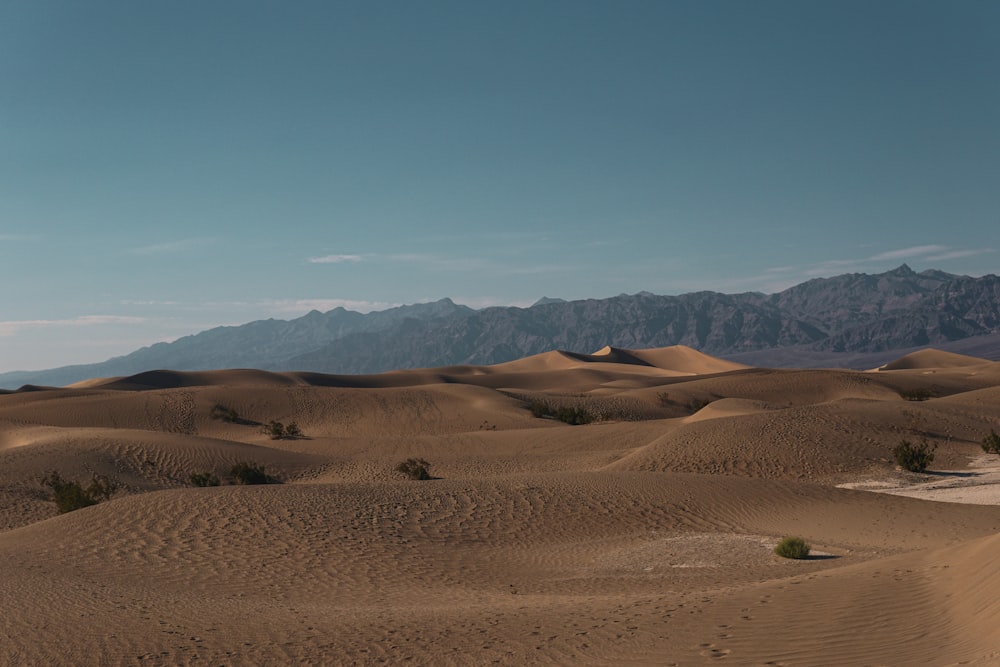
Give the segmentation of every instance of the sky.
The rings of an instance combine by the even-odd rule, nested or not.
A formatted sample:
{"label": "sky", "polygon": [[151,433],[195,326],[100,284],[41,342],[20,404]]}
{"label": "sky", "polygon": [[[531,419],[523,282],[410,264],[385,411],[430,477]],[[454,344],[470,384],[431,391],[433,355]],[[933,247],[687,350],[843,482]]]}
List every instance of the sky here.
{"label": "sky", "polygon": [[531,304],[540,297],[597,298],[642,291],[672,295],[701,290],[774,292],[812,278],[909,266],[977,276],[996,272],[1000,235],[1000,4],[994,1],[786,0],[411,2],[5,0],[0,5],[0,372],[95,362],[212,327],[342,307],[364,312],[446,297],[475,307]]}

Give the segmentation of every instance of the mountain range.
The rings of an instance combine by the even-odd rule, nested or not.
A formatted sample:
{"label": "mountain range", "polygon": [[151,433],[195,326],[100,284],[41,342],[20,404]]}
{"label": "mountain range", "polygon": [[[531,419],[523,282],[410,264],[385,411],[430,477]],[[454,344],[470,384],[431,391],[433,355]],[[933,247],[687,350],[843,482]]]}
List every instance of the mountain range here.
{"label": "mountain range", "polygon": [[917,273],[905,264],[882,274],[855,273],[811,280],[771,295],[755,292],[728,294],[704,291],[669,297],[647,293],[573,301],[544,297],[529,308],[495,307],[475,310],[446,299],[363,314],[338,308],[325,313],[314,311],[294,320],[261,320],[238,326],[214,328],[167,343],[159,343],[101,363],[0,374],[0,387],[13,388],[25,385],[63,385],[94,377],[129,375],[153,369],[193,370],[252,368],[347,374],[375,373],[394,369],[499,363],[555,349],[589,353],[606,345],[638,349],[682,344],[715,355],[758,366],[806,366],[872,367],[913,350],[928,346],[1000,359],[1000,278],[993,274],[976,278],[929,270]]}

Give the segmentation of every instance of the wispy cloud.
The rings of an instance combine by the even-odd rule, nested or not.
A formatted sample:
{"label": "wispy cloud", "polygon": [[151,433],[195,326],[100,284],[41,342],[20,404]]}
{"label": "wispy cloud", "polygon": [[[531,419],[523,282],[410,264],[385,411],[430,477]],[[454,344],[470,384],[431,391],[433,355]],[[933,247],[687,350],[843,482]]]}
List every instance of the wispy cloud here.
{"label": "wispy cloud", "polygon": [[351,263],[360,262],[364,259],[362,255],[352,254],[334,254],[330,255],[315,257],[311,257],[307,259],[308,262],[314,264],[330,264]]}
{"label": "wispy cloud", "polygon": [[351,262],[381,262],[419,264],[431,269],[440,270],[482,270],[492,266],[492,261],[477,257],[452,257],[427,253],[368,253],[366,254],[336,254],[319,257],[312,257],[307,259],[308,263],[321,264],[337,264]]}
{"label": "wispy cloud", "polygon": [[933,261],[944,261],[964,258],[996,252],[991,248],[983,248],[981,249],[968,249],[950,250],[937,255],[929,256],[926,259]]}
{"label": "wispy cloud", "polygon": [[128,254],[145,256],[152,255],[171,254],[186,251],[208,243],[210,239],[200,238],[191,238],[187,239],[181,239],[134,247],[127,249]]}
{"label": "wispy cloud", "polygon": [[518,299],[508,299],[490,296],[456,296],[451,298],[455,303],[467,306],[475,309],[479,309],[496,306],[514,306],[524,308],[528,307],[534,303],[537,299],[532,300]]}
{"label": "wispy cloud", "polygon": [[256,303],[260,308],[274,314],[290,315],[295,314],[303,314],[312,310],[327,311],[340,307],[350,310],[362,312],[368,312],[387,309],[401,305],[397,303],[361,300],[343,299],[332,298],[328,299],[316,298],[310,299],[284,299],[266,300]]}
{"label": "wispy cloud", "polygon": [[872,256],[862,261],[877,261],[906,259],[926,256],[931,254],[944,252],[949,250],[948,246],[938,245],[923,245],[887,251]]}
{"label": "wispy cloud", "polygon": [[68,319],[0,321],[0,336],[8,336],[13,335],[25,329],[38,328],[67,327],[81,327],[111,325],[130,325],[141,324],[147,321],[146,318],[128,316],[106,315],[87,315]]}
{"label": "wispy cloud", "polygon": [[181,305],[181,302],[168,300],[121,300],[119,305],[144,306],[174,306]]}

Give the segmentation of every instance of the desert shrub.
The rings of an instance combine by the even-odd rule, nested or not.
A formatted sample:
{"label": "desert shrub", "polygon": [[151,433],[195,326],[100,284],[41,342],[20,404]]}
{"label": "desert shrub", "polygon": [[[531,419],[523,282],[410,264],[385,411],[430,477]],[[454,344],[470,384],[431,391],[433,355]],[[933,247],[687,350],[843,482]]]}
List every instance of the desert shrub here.
{"label": "desert shrub", "polygon": [[656,397],[659,404],[664,407],[670,406],[672,403],[669,393],[665,391],[657,393]]}
{"label": "desert shrub", "polygon": [[693,412],[697,412],[713,402],[713,399],[709,398],[701,399],[693,398],[688,401],[688,409]]}
{"label": "desert shrub", "polygon": [[271,420],[262,427],[262,432],[267,435],[272,439],[279,439],[283,437],[285,432],[285,427],[283,423],[273,420]]}
{"label": "desert shrub", "polygon": [[217,404],[212,407],[210,415],[213,420],[219,420],[231,423],[239,423],[241,420],[237,412],[233,409],[219,404]]}
{"label": "desert shrub", "polygon": [[542,401],[533,401],[529,404],[529,408],[535,418],[541,418],[551,414],[551,410],[548,405],[548,404]]}
{"label": "desert shrub", "polygon": [[989,434],[983,439],[981,445],[985,452],[990,453],[1000,454],[1000,436],[992,428]]}
{"label": "desert shrub", "polygon": [[105,476],[93,475],[91,482],[86,488],[80,482],[63,479],[57,471],[52,471],[42,478],[41,484],[52,490],[54,500],[60,513],[65,513],[97,504],[103,500],[107,500],[118,490],[118,485]]}
{"label": "desert shrub", "polygon": [[430,463],[425,460],[418,458],[409,458],[396,466],[395,470],[402,473],[410,479],[415,480],[427,480],[431,479],[429,472]]}
{"label": "desert shrub", "polygon": [[552,417],[570,425],[577,425],[586,424],[594,421],[594,417],[590,412],[583,408],[569,407],[564,407],[554,408],[544,401],[535,400],[529,404],[529,408],[534,416],[539,418],[548,417]]}
{"label": "desert shrub", "polygon": [[810,552],[810,547],[801,537],[784,537],[774,549],[774,553],[780,557],[792,559],[804,559],[808,557]]}
{"label": "desert shrub", "polygon": [[194,486],[199,487],[209,487],[220,486],[220,480],[214,473],[208,472],[202,473],[192,473],[189,478],[190,483]]}
{"label": "desert shrub", "polygon": [[273,480],[267,475],[263,466],[249,462],[241,462],[232,466],[230,473],[236,484],[245,485],[252,485],[267,484]]}
{"label": "desert shrub", "polygon": [[302,437],[302,431],[296,422],[290,422],[287,426],[280,422],[272,420],[262,427],[262,432],[267,435],[273,440],[282,439],[292,439]]}
{"label": "desert shrub", "polygon": [[556,410],[554,415],[558,420],[571,425],[580,425],[589,423],[594,420],[593,416],[586,410],[582,408],[568,407],[561,407]]}
{"label": "desert shrub", "polygon": [[925,438],[918,444],[913,443],[903,438],[898,445],[894,448],[893,453],[896,463],[905,470],[913,472],[924,472],[934,459],[934,450],[937,446],[931,446]]}
{"label": "desert shrub", "polygon": [[934,397],[934,393],[931,389],[921,387],[921,388],[899,390],[899,394],[904,400],[911,401],[925,401]]}

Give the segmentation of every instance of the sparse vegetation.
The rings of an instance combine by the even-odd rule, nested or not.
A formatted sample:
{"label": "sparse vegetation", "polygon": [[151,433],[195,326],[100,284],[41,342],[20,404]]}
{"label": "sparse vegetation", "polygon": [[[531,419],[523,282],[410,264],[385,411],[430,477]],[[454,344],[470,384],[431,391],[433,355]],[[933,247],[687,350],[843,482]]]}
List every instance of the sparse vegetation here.
{"label": "sparse vegetation", "polygon": [[118,489],[118,485],[105,476],[93,475],[91,482],[86,488],[80,482],[63,479],[57,471],[51,471],[42,479],[41,483],[53,491],[53,499],[60,513],[65,513],[97,504],[110,498]]}
{"label": "sparse vegetation", "polygon": [[243,485],[255,485],[271,483],[274,479],[266,474],[263,466],[250,462],[241,462],[234,465],[231,469],[230,474],[236,484]]}
{"label": "sparse vegetation", "polygon": [[709,398],[702,399],[691,399],[688,403],[688,408],[693,412],[697,412],[699,411],[711,403],[715,399]]}
{"label": "sparse vegetation", "polygon": [[272,420],[262,427],[262,432],[267,435],[273,440],[284,439],[293,439],[302,437],[303,434],[296,422],[290,422],[287,426],[280,422]]}
{"label": "sparse vegetation", "polygon": [[656,396],[657,400],[661,406],[666,407],[670,406],[672,403],[669,393],[665,391],[659,392]]}
{"label": "sparse vegetation", "polygon": [[899,394],[904,400],[911,401],[925,401],[935,397],[934,391],[924,387],[918,388],[900,390]]}
{"label": "sparse vegetation", "polygon": [[213,406],[210,415],[213,420],[219,420],[231,423],[238,423],[241,421],[237,412],[233,409],[219,404]]}
{"label": "sparse vegetation", "polygon": [[991,429],[990,433],[982,440],[981,445],[984,451],[988,453],[1000,454],[1000,435],[997,434],[995,430]]}
{"label": "sparse vegetation", "polygon": [[420,458],[409,458],[396,466],[395,470],[402,473],[410,479],[415,480],[430,480],[429,468],[431,464],[425,460]]}
{"label": "sparse vegetation", "polygon": [[590,412],[583,408],[573,407],[561,407],[555,408],[544,401],[536,400],[529,403],[529,408],[534,416],[539,418],[550,417],[571,425],[580,425],[590,423],[594,421],[594,417]]}
{"label": "sparse vegetation", "polygon": [[220,486],[220,480],[214,473],[208,472],[202,473],[192,473],[189,478],[190,483],[194,486],[199,487],[209,487]]}
{"label": "sparse vegetation", "polygon": [[810,546],[800,537],[784,537],[774,549],[774,553],[780,557],[792,559],[804,559],[808,558],[810,551]]}
{"label": "sparse vegetation", "polygon": [[934,459],[934,451],[936,447],[929,444],[926,438],[916,444],[906,439],[902,439],[898,445],[893,449],[893,455],[896,462],[902,469],[912,472],[924,472]]}

